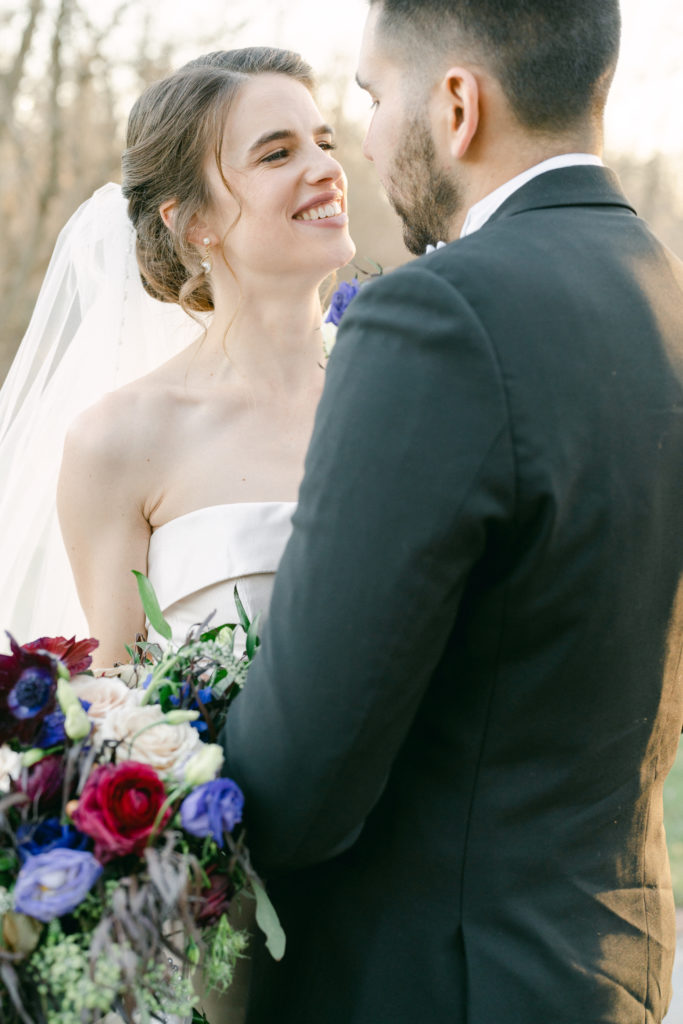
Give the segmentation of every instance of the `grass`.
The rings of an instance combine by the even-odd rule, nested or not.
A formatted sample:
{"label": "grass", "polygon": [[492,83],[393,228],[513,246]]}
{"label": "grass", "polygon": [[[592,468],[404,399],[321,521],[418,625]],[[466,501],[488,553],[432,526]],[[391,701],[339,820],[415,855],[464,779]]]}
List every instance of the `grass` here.
{"label": "grass", "polygon": [[666,781],[664,789],[664,813],[675,900],[677,906],[683,907],[683,744],[681,744],[676,761]]}

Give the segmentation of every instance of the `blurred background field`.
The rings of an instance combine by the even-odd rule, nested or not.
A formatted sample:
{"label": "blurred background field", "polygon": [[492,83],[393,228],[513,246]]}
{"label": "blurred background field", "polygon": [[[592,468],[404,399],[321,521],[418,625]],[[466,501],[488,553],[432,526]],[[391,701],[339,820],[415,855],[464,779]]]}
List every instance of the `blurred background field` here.
{"label": "blurred background field", "polygon": [[[360,258],[370,258],[389,268],[407,260],[397,220],[377,185],[372,167],[361,157],[360,146],[369,114],[367,97],[353,84],[355,60],[366,10],[365,0],[345,0],[343,8],[305,0],[204,0],[200,5],[171,0],[161,5],[152,0],[0,0],[0,212],[3,243],[0,247],[0,382],[4,377],[23,334],[58,231],[78,205],[105,181],[120,181],[119,166],[128,108],[145,85],[200,53],[246,45],[278,45],[300,50],[318,72],[320,106],[338,130],[339,155],[349,177],[351,227]],[[683,136],[680,131],[680,112],[683,102],[683,5],[676,0],[621,0],[624,25],[621,59],[608,110],[605,161],[619,173],[625,190],[640,213],[673,250],[683,257]],[[677,903],[683,907],[683,753],[665,786],[665,808]]]}
{"label": "blurred background field", "polygon": [[683,908],[683,746],[680,746],[677,760],[665,784],[664,795],[664,807],[665,819],[674,893],[677,906]]}

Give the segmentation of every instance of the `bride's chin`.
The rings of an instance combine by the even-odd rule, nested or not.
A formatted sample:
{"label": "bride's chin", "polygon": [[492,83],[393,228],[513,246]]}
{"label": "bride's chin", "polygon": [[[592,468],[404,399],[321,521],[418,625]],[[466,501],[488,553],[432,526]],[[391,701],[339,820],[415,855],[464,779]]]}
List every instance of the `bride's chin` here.
{"label": "bride's chin", "polygon": [[335,257],[330,263],[330,267],[329,274],[340,269],[348,264],[354,257],[356,253],[356,247],[350,236],[346,235],[344,239],[340,241],[336,248]]}

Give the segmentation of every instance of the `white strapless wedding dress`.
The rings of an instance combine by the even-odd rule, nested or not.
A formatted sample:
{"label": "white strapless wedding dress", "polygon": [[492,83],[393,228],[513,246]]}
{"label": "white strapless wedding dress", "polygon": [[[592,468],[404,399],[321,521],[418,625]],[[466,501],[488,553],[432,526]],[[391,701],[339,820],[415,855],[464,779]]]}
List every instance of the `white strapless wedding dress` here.
{"label": "white strapless wedding dress", "polygon": [[[172,629],[174,644],[183,642],[190,627],[201,622],[215,609],[211,626],[239,622],[234,599],[234,586],[251,620],[260,612],[265,616],[269,606],[275,572],[291,532],[291,520],[296,504],[292,502],[276,502],[235,503],[205,507],[171,520],[154,531],[150,540],[148,560],[148,577],[154,588],[163,614]],[[147,639],[163,643],[158,634],[150,627]]]}
{"label": "white strapless wedding dress", "polygon": [[[275,574],[291,531],[291,520],[296,504],[292,502],[256,502],[218,505],[202,508],[174,519],[156,529],[149,540],[148,577],[154,587],[164,616],[172,629],[174,644],[184,641],[189,628],[203,621],[215,609],[212,626],[239,622],[234,599],[235,585],[247,613],[252,621],[258,613],[267,614]],[[246,1011],[250,965],[248,958],[239,964],[233,984],[225,997],[205,992],[199,983],[200,1005],[211,1024],[242,1024]],[[238,928],[254,929],[252,905],[238,907],[233,922]],[[165,644],[150,627],[147,638]]]}

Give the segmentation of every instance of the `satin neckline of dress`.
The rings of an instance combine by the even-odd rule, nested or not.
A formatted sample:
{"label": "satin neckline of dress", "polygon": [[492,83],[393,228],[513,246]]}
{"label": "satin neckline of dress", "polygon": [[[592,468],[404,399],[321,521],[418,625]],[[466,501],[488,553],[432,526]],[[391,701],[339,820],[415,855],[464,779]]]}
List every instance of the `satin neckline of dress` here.
{"label": "satin neckline of dress", "polygon": [[218,512],[219,510],[238,509],[245,512],[249,509],[254,510],[260,508],[272,508],[278,506],[294,509],[298,502],[291,500],[269,500],[271,501],[240,502],[222,503],[204,506],[172,518],[152,530],[151,537],[155,537],[166,528],[204,513],[211,512]]}

